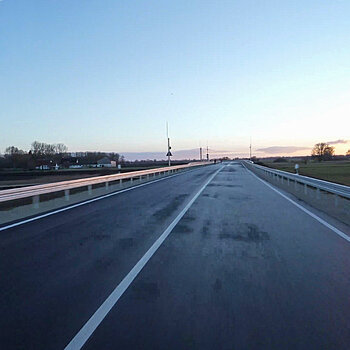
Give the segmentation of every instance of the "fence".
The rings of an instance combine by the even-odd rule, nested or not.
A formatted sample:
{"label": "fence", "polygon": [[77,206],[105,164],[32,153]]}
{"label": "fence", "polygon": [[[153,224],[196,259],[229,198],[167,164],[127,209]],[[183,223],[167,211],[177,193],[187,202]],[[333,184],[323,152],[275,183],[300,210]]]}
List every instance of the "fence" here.
{"label": "fence", "polygon": [[94,198],[148,181],[171,175],[175,173],[186,171],[194,168],[212,164],[211,162],[199,162],[175,166],[158,168],[132,172],[66,181],[40,185],[30,186],[20,188],[4,190],[0,191],[0,224],[12,221],[62,207],[82,201],[87,199]]}
{"label": "fence", "polygon": [[244,166],[260,177],[282,189],[293,194],[294,195],[312,206],[323,211],[328,214],[342,221],[347,224],[350,224],[350,187],[317,179],[290,173],[254,164],[247,161],[243,161]]}

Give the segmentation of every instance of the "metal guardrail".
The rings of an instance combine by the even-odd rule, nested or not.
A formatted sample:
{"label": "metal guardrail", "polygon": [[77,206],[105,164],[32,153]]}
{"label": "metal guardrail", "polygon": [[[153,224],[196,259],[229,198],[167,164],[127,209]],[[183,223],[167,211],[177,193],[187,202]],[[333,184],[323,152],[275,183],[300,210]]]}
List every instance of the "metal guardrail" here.
{"label": "metal guardrail", "polygon": [[270,176],[279,178],[283,183],[283,180],[290,181],[304,185],[304,192],[307,192],[307,187],[311,187],[316,189],[318,191],[324,191],[350,200],[350,187],[348,186],[338,184],[329,182],[322,180],[312,178],[305,176],[294,174],[279,170],[270,168],[263,166],[251,163],[247,161],[243,161],[244,165],[248,167],[254,168],[259,170]]}
{"label": "metal guardrail", "polygon": [[212,164],[211,162],[202,162],[200,163],[191,163],[182,165],[158,168],[138,171],[118,174],[101,176],[96,177],[65,181],[47,184],[31,186],[13,189],[9,189],[0,191],[0,203],[26,198],[33,197],[33,205],[38,205],[40,199],[40,195],[64,191],[64,195],[68,201],[69,200],[70,190],[83,187],[86,187],[88,192],[91,193],[93,185],[104,183],[107,190],[110,183],[118,181],[122,186],[123,180],[127,180],[132,183],[134,179],[141,179],[144,177],[148,180],[152,176],[169,174],[183,170],[190,169],[190,168]]}

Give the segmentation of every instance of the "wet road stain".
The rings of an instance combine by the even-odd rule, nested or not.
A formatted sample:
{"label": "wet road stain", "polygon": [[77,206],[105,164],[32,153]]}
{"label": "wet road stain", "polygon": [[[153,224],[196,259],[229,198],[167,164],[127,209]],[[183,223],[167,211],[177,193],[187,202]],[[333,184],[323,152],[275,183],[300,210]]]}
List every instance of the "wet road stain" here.
{"label": "wet road stain", "polygon": [[234,188],[238,188],[243,186],[241,185],[225,184],[218,184],[212,183],[207,186],[208,187],[219,187]]}
{"label": "wet road stain", "polygon": [[216,278],[216,280],[212,287],[214,288],[212,289],[216,292],[220,291],[222,288],[222,283],[220,279],[218,278]]}
{"label": "wet road stain", "polygon": [[185,224],[179,224],[175,227],[174,232],[175,233],[190,233],[194,231],[193,228],[190,227]]}
{"label": "wet road stain", "polygon": [[240,226],[236,232],[232,232],[228,227],[224,227],[223,232],[219,234],[219,239],[231,239],[233,240],[247,242],[247,243],[254,242],[260,242],[265,241],[270,239],[268,233],[264,231],[260,231],[258,227],[256,225],[250,224],[245,224]]}
{"label": "wet road stain", "polygon": [[210,232],[210,227],[211,223],[210,220],[206,220],[204,223],[204,224],[201,231],[203,239],[204,238],[208,238],[210,233],[209,230]]}
{"label": "wet road stain", "polygon": [[251,197],[249,196],[237,194],[234,195],[229,197],[229,199],[233,201],[234,200],[251,200]]}
{"label": "wet road stain", "polygon": [[212,198],[216,199],[219,198],[219,194],[217,193],[213,195],[206,193],[202,195],[204,196],[202,197]]}
{"label": "wet road stain", "polygon": [[187,196],[188,195],[183,194],[181,195],[179,195],[172,200],[168,205],[154,213],[153,216],[155,218],[158,220],[162,220],[161,221],[166,219],[183,203]]}
{"label": "wet road stain", "polygon": [[227,168],[221,171],[224,172],[236,172],[237,170],[235,168],[231,167],[225,167]]}
{"label": "wet road stain", "polygon": [[182,219],[183,222],[192,222],[196,220],[195,217],[194,217],[190,215],[185,215]]}

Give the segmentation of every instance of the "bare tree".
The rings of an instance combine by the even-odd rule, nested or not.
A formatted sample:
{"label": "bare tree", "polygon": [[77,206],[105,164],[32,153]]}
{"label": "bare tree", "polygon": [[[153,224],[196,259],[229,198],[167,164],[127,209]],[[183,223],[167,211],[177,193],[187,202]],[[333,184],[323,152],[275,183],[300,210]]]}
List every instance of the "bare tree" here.
{"label": "bare tree", "polygon": [[65,153],[68,151],[68,147],[62,143],[58,143],[57,145],[56,143],[56,153],[60,154],[64,154]]}
{"label": "bare tree", "polygon": [[34,141],[31,146],[31,151],[34,156],[52,156],[56,154],[61,154],[66,153],[68,149],[67,146],[62,143],[54,144],[48,144],[36,141]]}
{"label": "bare tree", "polygon": [[334,147],[329,145],[330,144],[325,143],[321,142],[323,143],[316,143],[312,151],[312,157],[318,159],[319,161],[326,160],[331,160],[334,155]]}
{"label": "bare tree", "polygon": [[21,155],[26,153],[22,150],[21,150],[14,146],[10,146],[5,149],[5,154],[8,155],[12,156],[13,155]]}
{"label": "bare tree", "polygon": [[350,149],[349,149],[346,154],[346,156],[350,156]]}
{"label": "bare tree", "polygon": [[45,144],[37,141],[34,141],[31,146],[31,153],[35,156],[40,156],[44,155],[45,151]]}
{"label": "bare tree", "polygon": [[16,148],[18,147],[12,146],[10,146],[5,149],[5,157],[9,163],[9,165],[13,168],[17,168],[18,166],[22,166],[25,160],[26,154],[23,150]]}

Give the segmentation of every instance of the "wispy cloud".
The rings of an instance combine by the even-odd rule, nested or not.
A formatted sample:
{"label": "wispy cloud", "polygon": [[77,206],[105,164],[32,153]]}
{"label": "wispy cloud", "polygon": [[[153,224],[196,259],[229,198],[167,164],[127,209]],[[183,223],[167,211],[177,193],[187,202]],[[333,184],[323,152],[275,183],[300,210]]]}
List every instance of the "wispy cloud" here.
{"label": "wispy cloud", "polygon": [[269,154],[288,154],[303,150],[307,150],[311,148],[310,147],[306,147],[288,146],[271,146],[273,147],[261,148],[255,151],[262,152]]}
{"label": "wispy cloud", "polygon": [[330,141],[326,142],[330,145],[342,144],[346,144],[349,143],[349,140],[348,140],[338,139],[340,140]]}

